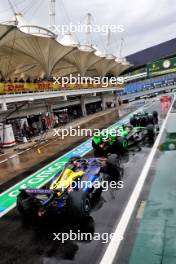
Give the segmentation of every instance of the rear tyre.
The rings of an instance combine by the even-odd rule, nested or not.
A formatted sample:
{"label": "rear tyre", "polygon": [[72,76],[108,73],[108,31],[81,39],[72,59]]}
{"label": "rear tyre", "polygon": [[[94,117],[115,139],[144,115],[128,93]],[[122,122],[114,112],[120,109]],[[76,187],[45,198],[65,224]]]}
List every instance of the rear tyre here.
{"label": "rear tyre", "polygon": [[31,205],[29,196],[23,191],[17,196],[17,209],[21,215],[26,216],[31,216],[32,211],[32,207]]}
{"label": "rear tyre", "polygon": [[89,196],[90,195],[86,192],[80,191],[73,191],[69,193],[69,214],[72,215],[77,218],[81,218],[84,217],[89,216],[91,208]]}

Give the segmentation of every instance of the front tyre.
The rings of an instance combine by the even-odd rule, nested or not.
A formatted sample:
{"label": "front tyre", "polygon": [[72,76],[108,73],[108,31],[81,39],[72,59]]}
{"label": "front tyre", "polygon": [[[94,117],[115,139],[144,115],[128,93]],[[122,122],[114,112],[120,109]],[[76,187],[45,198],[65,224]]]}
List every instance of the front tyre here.
{"label": "front tyre", "polygon": [[123,155],[128,149],[128,140],[126,138],[122,137],[118,137],[116,141],[116,143],[115,141],[111,147],[111,149],[110,153],[118,155]]}

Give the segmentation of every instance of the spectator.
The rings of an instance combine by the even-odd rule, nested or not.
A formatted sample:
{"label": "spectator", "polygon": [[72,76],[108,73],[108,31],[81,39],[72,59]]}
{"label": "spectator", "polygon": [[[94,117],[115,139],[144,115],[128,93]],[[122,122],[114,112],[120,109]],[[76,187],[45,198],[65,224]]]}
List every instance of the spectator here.
{"label": "spectator", "polygon": [[30,77],[29,76],[26,80],[26,83],[31,83]]}
{"label": "spectator", "polygon": [[54,127],[58,127],[59,125],[59,120],[57,115],[55,113],[54,118],[54,124],[55,122]]}
{"label": "spectator", "polygon": [[24,83],[24,79],[22,78],[20,78],[18,82],[20,83]]}

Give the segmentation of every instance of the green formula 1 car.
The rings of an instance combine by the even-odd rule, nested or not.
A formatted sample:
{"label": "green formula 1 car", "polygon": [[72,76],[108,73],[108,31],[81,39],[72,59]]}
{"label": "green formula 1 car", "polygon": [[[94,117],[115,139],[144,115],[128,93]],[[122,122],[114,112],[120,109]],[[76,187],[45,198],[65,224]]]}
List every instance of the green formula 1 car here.
{"label": "green formula 1 car", "polygon": [[148,140],[153,142],[155,138],[156,132],[154,126],[151,124],[149,124],[145,127],[134,127],[130,125],[126,126],[119,126],[115,129],[104,133],[103,131],[99,134],[94,134],[92,141],[92,145],[94,150],[94,155],[100,157],[105,156],[109,153],[115,153],[119,155],[121,155],[131,146],[147,139]]}
{"label": "green formula 1 car", "polygon": [[150,113],[142,111],[140,112],[139,112],[133,115],[130,119],[130,124],[135,127],[138,126],[146,127],[150,124],[154,124],[152,125],[156,126],[158,125],[158,113],[157,111],[153,111],[153,113]]}

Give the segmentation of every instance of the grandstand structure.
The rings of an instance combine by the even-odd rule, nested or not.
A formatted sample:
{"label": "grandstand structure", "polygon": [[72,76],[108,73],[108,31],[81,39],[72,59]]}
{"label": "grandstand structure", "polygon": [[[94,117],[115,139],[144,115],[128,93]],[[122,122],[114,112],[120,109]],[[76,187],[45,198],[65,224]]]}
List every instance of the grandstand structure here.
{"label": "grandstand structure", "polygon": [[[101,105],[101,109],[105,110],[108,104],[118,105],[118,103],[116,91],[123,91],[123,86],[119,84],[103,86],[101,82],[97,84],[89,82],[87,83],[77,83],[73,84],[69,82],[63,85],[61,81],[56,83],[53,81],[57,78],[67,77],[71,75],[77,78],[78,76],[91,78],[98,77],[117,77],[125,70],[131,66],[125,58],[118,58],[109,52],[109,50],[103,51],[96,47],[90,38],[90,32],[86,32],[86,38],[83,44],[76,41],[70,32],[67,32],[63,35],[61,41],[54,31],[55,17],[56,14],[55,7],[56,0],[49,0],[49,27],[47,28],[36,25],[26,23],[25,19],[22,13],[18,11],[14,5],[12,0],[8,0],[10,6],[14,14],[14,18],[0,24],[0,122],[10,122],[16,119],[27,118],[31,116],[40,116],[44,114],[51,115],[55,112],[72,107],[81,108],[82,116],[87,116],[87,105],[96,104]],[[88,25],[90,22],[90,14],[88,14]],[[2,135],[4,138],[4,131]]]}
{"label": "grandstand structure", "polygon": [[[71,41],[71,38],[65,38],[59,43],[56,36],[50,31],[46,29],[46,30],[40,27],[18,24],[20,25],[8,25],[0,24],[0,38],[1,42],[0,47],[0,59],[1,77],[7,80],[8,78],[23,77],[24,79],[28,77],[35,78],[36,76],[48,78],[52,76],[66,76],[70,74],[77,74],[79,73],[83,76],[90,76],[88,72],[91,72],[91,76],[98,76],[96,75],[104,76],[108,73],[111,73],[117,76],[124,70],[129,67],[128,63],[119,62],[115,59],[105,54],[104,56],[95,54],[96,51],[94,47],[83,45],[77,45]],[[19,18],[18,14],[17,18]]]}
{"label": "grandstand structure", "polygon": [[[27,24],[22,13],[18,12],[15,8],[12,1],[9,2],[14,14],[14,19],[0,24],[0,75],[1,79],[0,86],[0,94],[5,95],[0,100],[2,110],[6,110],[5,102],[9,103],[18,102],[18,93],[43,92],[40,99],[52,98],[54,94],[49,94],[48,91],[55,92],[54,95],[60,97],[64,94],[59,95],[61,90],[65,90],[65,101],[69,95],[68,90],[74,90],[78,91],[77,95],[83,95],[90,93],[94,90],[94,96],[96,91],[101,94],[106,93],[106,89],[96,90],[102,87],[101,83],[96,85],[88,85],[84,83],[80,84],[68,84],[63,86],[62,83],[53,84],[53,76],[62,78],[71,75],[76,76],[93,77],[97,76],[104,77],[108,75],[117,77],[122,72],[130,66],[125,58],[117,58],[113,55],[107,52],[101,52],[88,38],[83,44],[76,42],[70,32],[64,34],[63,38],[59,41],[58,37],[53,30],[53,25],[55,22],[55,1],[49,0],[49,8],[49,28],[44,28],[40,26]],[[108,87],[107,92],[111,93],[118,89],[122,89],[122,87],[116,85],[112,87]],[[13,94],[13,99],[11,99],[6,94]],[[20,99],[24,101],[26,98],[22,96]],[[86,94],[81,90],[86,89]]]}
{"label": "grandstand structure", "polygon": [[123,94],[127,95],[140,92],[149,91],[157,88],[164,91],[168,87],[174,87],[176,84],[176,68],[175,59],[176,53],[175,49],[176,43],[176,39],[173,39],[157,45],[127,56],[127,60],[133,65],[130,69],[126,70],[123,74],[126,83],[125,85]]}

